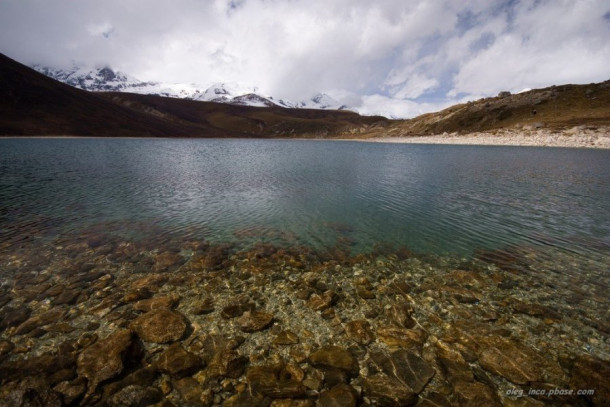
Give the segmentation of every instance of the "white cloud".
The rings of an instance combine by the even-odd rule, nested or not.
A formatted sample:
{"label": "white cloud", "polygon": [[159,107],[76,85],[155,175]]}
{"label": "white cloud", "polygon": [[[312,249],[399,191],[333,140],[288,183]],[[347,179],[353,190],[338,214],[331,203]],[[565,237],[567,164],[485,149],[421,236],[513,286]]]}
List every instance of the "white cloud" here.
{"label": "white cloud", "polygon": [[446,101],[438,103],[415,102],[410,100],[388,97],[377,94],[362,97],[362,101],[358,108],[358,113],[368,115],[380,115],[392,118],[397,118],[414,117],[426,113],[437,111],[447,107],[455,103],[455,101]]}
{"label": "white cloud", "polygon": [[172,2],[149,0],[108,0],[101,2],[62,0],[1,0],[0,5],[0,51],[22,62],[66,66],[74,62],[95,65],[104,63],[144,80],[206,83],[233,81],[258,86],[262,92],[290,99],[306,97],[317,92],[326,92],[337,99],[355,102],[362,112],[372,111],[375,102],[393,114],[404,117],[451,103],[457,96],[495,95],[498,91],[607,80],[610,75],[610,19],[605,17],[610,9],[607,0],[523,0],[519,1],[383,0],[373,2],[362,0],[213,0],[176,0]]}
{"label": "white cloud", "polygon": [[602,38],[610,38],[610,22],[602,16],[609,7],[603,7],[603,2],[587,1],[579,2],[549,2],[537,6],[531,2],[521,2],[517,8],[513,30],[502,34],[491,47],[473,56],[473,58],[463,62],[454,79],[454,89],[450,94],[479,92],[493,94],[503,90],[517,91],[526,87],[533,88],[566,83],[584,83],[604,80],[610,78],[610,43]]}
{"label": "white cloud", "polygon": [[439,81],[433,78],[426,77],[418,72],[398,85],[392,87],[390,92],[394,98],[403,99],[415,99],[427,92],[427,91],[435,89],[439,85]]}

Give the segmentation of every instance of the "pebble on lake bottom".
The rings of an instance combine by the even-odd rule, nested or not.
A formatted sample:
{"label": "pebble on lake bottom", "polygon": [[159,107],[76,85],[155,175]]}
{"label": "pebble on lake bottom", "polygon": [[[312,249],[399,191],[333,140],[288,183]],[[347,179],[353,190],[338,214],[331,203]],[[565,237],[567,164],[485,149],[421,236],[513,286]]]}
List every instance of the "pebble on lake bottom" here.
{"label": "pebble on lake bottom", "polygon": [[604,405],[610,398],[610,356],[607,292],[610,278],[603,266],[609,258],[584,258],[557,251],[536,258],[527,248],[500,253],[480,252],[472,259],[444,256],[418,256],[408,251],[351,255],[347,252],[320,255],[304,247],[277,247],[267,244],[248,248],[177,239],[162,248],[143,243],[83,235],[49,244],[34,241],[0,253],[0,405],[49,405],[261,406],[556,405]]}

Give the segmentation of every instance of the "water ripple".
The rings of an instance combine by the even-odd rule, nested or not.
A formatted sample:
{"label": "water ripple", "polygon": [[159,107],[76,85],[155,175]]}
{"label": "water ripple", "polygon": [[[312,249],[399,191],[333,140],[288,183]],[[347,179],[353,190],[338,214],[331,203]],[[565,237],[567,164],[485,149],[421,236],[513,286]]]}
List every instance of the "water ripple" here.
{"label": "water ripple", "polygon": [[[1,241],[17,243],[35,236],[78,230],[119,221],[128,226],[138,222],[160,228],[159,239],[178,234],[211,240],[285,240],[322,248],[338,244],[349,244],[355,250],[367,250],[381,242],[425,252],[471,254],[477,250],[519,246],[551,247],[585,254],[607,252],[610,245],[610,157],[607,151],[502,147],[426,146],[302,141],[117,139],[27,140],[0,140],[0,221]],[[124,233],[139,233],[126,227]],[[145,227],[141,234],[152,233]]]}

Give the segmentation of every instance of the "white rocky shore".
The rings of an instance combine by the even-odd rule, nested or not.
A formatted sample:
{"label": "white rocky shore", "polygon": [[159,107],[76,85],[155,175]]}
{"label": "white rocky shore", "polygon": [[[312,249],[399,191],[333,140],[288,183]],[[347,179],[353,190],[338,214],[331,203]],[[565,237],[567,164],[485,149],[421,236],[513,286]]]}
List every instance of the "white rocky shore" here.
{"label": "white rocky shore", "polygon": [[406,135],[385,137],[371,138],[363,141],[401,143],[436,144],[494,145],[531,146],[569,147],[610,149],[610,127],[579,126],[563,130],[554,130],[542,128],[535,129],[531,127],[525,127],[521,129],[503,129],[486,132],[475,132],[467,134],[445,133],[427,136],[410,136]]}

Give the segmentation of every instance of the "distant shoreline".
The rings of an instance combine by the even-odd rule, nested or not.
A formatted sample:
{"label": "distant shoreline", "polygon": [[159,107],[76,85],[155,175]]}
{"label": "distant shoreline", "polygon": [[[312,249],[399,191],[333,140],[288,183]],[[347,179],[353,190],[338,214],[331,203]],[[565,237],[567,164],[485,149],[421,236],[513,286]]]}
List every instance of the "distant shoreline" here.
{"label": "distant shoreline", "polygon": [[378,137],[338,138],[253,138],[243,137],[239,138],[169,137],[118,137],[58,135],[50,136],[0,136],[0,139],[106,139],[114,138],[119,139],[176,139],[243,140],[304,140],[327,141],[352,141],[382,143],[411,144],[477,145],[512,146],[562,147],[581,148],[610,149],[610,127],[592,128],[585,128],[581,127],[558,131],[552,131],[547,129],[527,130],[502,129],[494,132],[477,132],[465,134],[450,133],[422,136],[412,136],[406,135]]}
{"label": "distant shoreline", "polygon": [[610,149],[610,134],[590,137],[572,137],[560,135],[548,136],[533,136],[517,134],[511,135],[496,135],[484,133],[476,133],[464,135],[451,135],[412,136],[390,137],[384,137],[364,139],[360,141],[371,142],[407,144],[434,144],[457,145],[522,146],[539,147],[560,147],[581,148]]}

